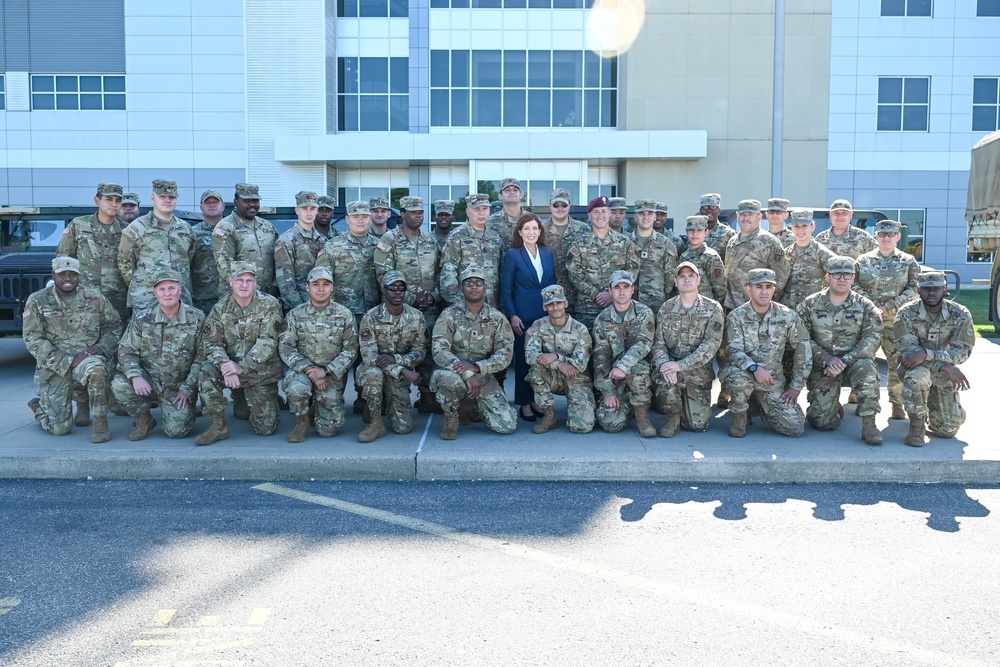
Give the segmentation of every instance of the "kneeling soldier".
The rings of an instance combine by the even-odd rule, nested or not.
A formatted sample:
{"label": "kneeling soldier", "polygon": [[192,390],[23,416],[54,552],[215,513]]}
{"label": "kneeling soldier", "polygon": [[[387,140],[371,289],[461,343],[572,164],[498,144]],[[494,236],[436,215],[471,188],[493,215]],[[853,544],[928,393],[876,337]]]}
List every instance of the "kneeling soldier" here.
{"label": "kneeling soldier", "polygon": [[371,418],[371,424],[357,436],[360,442],[371,442],[386,434],[382,413],[387,406],[392,428],[396,433],[405,434],[412,430],[413,416],[409,401],[410,385],[419,385],[420,375],[415,369],[422,363],[428,351],[429,335],[424,315],[421,311],[404,303],[408,286],[403,273],[397,270],[389,270],[382,275],[382,304],[370,310],[362,317],[359,332],[359,345],[362,362],[356,371]]}
{"label": "kneeling soldier", "polygon": [[347,374],[358,354],[358,339],[354,316],[348,308],[331,300],[333,289],[333,276],[329,268],[322,266],[311,270],[308,275],[307,291],[311,301],[293,308],[288,314],[285,330],[280,334],[279,353],[288,370],[282,381],[282,388],[287,397],[290,409],[296,418],[296,425],[286,440],[295,443],[304,441],[310,425],[310,408],[314,405],[314,417],[317,433],[321,437],[331,437],[337,435],[345,420],[345,413],[343,392]]}
{"label": "kneeling soldier", "polygon": [[153,290],[158,305],[137,314],[131,319],[119,344],[118,371],[112,382],[112,390],[118,401],[136,422],[128,438],[133,441],[144,440],[156,423],[150,412],[151,402],[158,401],[161,409],[164,432],[171,438],[185,437],[191,432],[195,419],[194,404],[197,398],[198,377],[203,359],[201,331],[205,316],[200,309],[181,302],[181,280],[177,272],[169,269],[161,272],[155,279]]}
{"label": "kneeling soldier", "polygon": [[533,388],[536,403],[544,410],[544,418],[532,428],[534,433],[540,434],[557,428],[554,406],[554,394],[566,395],[567,399],[568,417],[567,424],[570,431],[576,433],[589,433],[595,424],[595,405],[593,387],[587,368],[592,350],[592,338],[586,327],[566,313],[568,303],[563,286],[551,285],[542,290],[543,307],[549,318],[536,321],[526,332],[525,357],[531,368],[526,378]]}

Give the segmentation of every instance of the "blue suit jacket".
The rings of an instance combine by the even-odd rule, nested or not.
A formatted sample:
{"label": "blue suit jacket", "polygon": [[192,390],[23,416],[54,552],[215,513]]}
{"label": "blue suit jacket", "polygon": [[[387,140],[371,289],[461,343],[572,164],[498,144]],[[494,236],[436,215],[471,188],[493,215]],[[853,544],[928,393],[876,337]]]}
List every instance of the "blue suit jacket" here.
{"label": "blue suit jacket", "polygon": [[556,283],[553,253],[549,247],[538,245],[538,249],[543,269],[542,279],[540,281],[528,253],[523,247],[510,249],[504,254],[502,276],[502,298],[506,314],[509,317],[516,315],[526,323],[546,316],[542,303],[541,289]]}

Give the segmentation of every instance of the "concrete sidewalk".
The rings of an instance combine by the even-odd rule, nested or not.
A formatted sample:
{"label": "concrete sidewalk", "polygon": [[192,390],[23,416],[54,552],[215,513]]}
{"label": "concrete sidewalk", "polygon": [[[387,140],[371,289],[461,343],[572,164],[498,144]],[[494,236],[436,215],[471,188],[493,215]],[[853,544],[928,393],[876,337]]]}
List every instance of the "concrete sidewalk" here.
{"label": "concrete sidewalk", "polygon": [[[208,447],[195,447],[193,438],[170,440],[157,428],[146,441],[131,444],[126,437],[133,425],[130,417],[109,417],[113,440],[97,446],[89,442],[89,426],[59,438],[42,432],[25,404],[34,395],[33,362],[20,339],[0,339],[0,478],[121,479],[214,479],[269,480],[319,479],[390,480],[608,480],[712,482],[887,482],[1000,484],[1000,442],[991,413],[997,408],[993,393],[1000,373],[1000,344],[979,338],[972,358],[963,367],[973,387],[961,397],[970,417],[955,440],[933,439],[922,449],[903,445],[909,422],[889,420],[883,377],[883,410],[878,419],[886,443],[872,448],[860,440],[861,421],[850,409],[841,428],[832,432],[807,431],[801,439],[785,438],[755,423],[744,440],[728,438],[729,414],[718,410],[707,433],[682,432],[674,439],[642,439],[632,430],[610,435],[598,429],[588,435],[573,435],[563,428],[542,436],[532,434],[530,424],[521,421],[514,436],[497,436],[480,423],[460,428],[457,441],[440,441],[441,415],[416,415],[414,431],[406,436],[391,434],[371,444],[358,444],[356,436],[365,426],[359,416],[350,415],[341,436],[324,440],[312,434],[304,443],[292,445],[284,441],[295,420],[287,411],[275,437],[254,436],[248,423],[230,419],[230,439]],[[557,399],[557,415],[565,418],[565,399]],[[207,428],[209,417],[199,418],[195,433]],[[659,426],[664,417],[653,414],[654,425]]]}

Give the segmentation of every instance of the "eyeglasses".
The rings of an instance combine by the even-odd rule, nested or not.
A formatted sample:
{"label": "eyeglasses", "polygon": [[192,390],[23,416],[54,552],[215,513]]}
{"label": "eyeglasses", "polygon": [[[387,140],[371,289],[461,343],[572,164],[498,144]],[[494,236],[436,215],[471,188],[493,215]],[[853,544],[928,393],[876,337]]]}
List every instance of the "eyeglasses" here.
{"label": "eyeglasses", "polygon": [[831,279],[838,280],[845,280],[854,278],[854,273],[831,273],[830,275]]}
{"label": "eyeglasses", "polygon": [[549,206],[552,208],[568,208],[568,205],[564,203],[560,202],[555,202],[557,203],[553,203]]}
{"label": "eyeglasses", "polygon": [[463,286],[480,287],[484,286],[486,283],[486,281],[481,279],[468,279],[463,281]]}
{"label": "eyeglasses", "polygon": [[397,293],[401,293],[407,291],[407,285],[389,285],[384,287],[384,289],[390,292]]}

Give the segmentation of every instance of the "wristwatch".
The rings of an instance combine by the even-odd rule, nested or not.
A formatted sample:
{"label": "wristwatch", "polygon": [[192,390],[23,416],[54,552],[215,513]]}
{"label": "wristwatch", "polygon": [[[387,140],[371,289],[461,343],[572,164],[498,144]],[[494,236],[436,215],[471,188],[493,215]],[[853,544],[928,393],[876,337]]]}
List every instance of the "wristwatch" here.
{"label": "wristwatch", "polygon": [[755,373],[758,368],[758,364],[756,363],[752,363],[747,369],[750,373]]}

